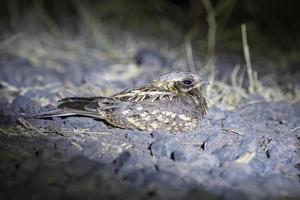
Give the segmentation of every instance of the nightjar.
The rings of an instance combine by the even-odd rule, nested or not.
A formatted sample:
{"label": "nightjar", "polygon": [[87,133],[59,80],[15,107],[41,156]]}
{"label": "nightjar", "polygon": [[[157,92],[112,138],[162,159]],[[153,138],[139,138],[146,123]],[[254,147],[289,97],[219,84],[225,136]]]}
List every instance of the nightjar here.
{"label": "nightjar", "polygon": [[151,131],[158,129],[166,130],[172,132],[183,132],[192,130],[197,126],[199,119],[203,118],[207,111],[207,104],[206,100],[202,94],[202,89],[207,83],[203,81],[200,77],[190,72],[173,72],[161,76],[158,80],[154,80],[153,82],[133,89],[128,89],[109,97],[72,97],[61,99],[57,110],[39,114],[35,117],[40,118],[75,116],[83,116],[101,119],[113,126],[126,129],[137,129]]}

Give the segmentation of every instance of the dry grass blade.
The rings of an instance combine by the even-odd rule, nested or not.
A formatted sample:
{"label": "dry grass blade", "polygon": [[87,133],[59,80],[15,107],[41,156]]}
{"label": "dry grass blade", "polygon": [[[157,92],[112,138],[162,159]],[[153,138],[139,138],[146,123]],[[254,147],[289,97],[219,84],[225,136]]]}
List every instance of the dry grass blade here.
{"label": "dry grass blade", "polygon": [[21,39],[24,35],[24,33],[19,33],[12,35],[8,38],[0,42],[0,49],[3,48],[7,47],[9,45],[17,40]]}
{"label": "dry grass blade", "polygon": [[190,71],[194,73],[196,72],[196,69],[194,59],[193,52],[192,48],[191,41],[190,39],[186,39],[185,42],[186,51],[188,64],[189,68]]}
{"label": "dry grass blade", "polygon": [[18,88],[12,85],[11,85],[8,83],[4,81],[0,80],[0,87],[3,89],[4,88],[10,91],[14,92],[18,92],[20,90]]}
{"label": "dry grass blade", "polygon": [[71,141],[70,144],[75,147],[81,151],[85,150],[77,143],[73,141]]}
{"label": "dry grass blade", "polygon": [[291,132],[293,132],[299,129],[300,129],[300,126],[298,126],[296,127],[292,129],[291,128]]}
{"label": "dry grass blade", "polygon": [[252,101],[251,101],[247,103],[240,105],[240,108],[245,108],[245,107],[257,104],[263,103],[266,101],[264,100],[254,100]]}
{"label": "dry grass blade", "polygon": [[0,132],[6,135],[10,135],[7,131],[1,128],[0,127]]}
{"label": "dry grass blade", "polygon": [[43,132],[41,131],[36,127],[31,124],[23,118],[19,118],[17,121],[17,122],[19,125],[27,130],[31,130],[42,134]]}
{"label": "dry grass blade", "polygon": [[226,128],[221,128],[220,130],[233,133],[243,136],[244,134],[238,131],[232,129]]}
{"label": "dry grass blade", "polygon": [[255,92],[257,84],[257,75],[254,74],[253,71],[250,56],[250,51],[248,43],[247,36],[246,24],[242,24],[241,27],[242,36],[242,40],[243,46],[244,56],[246,63],[247,70],[249,81],[249,87],[248,89],[250,93],[251,93]]}
{"label": "dry grass blade", "polygon": [[246,153],[238,158],[238,159],[235,160],[236,163],[242,164],[246,164],[250,163],[252,159],[256,156],[256,153],[254,152],[248,152]]}

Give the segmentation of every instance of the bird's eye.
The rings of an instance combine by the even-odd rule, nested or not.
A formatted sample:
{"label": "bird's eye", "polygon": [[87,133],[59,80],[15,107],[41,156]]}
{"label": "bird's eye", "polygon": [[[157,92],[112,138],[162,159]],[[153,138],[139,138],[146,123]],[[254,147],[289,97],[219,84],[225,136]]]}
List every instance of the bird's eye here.
{"label": "bird's eye", "polygon": [[186,79],[182,80],[182,82],[185,86],[189,86],[193,85],[194,81],[191,79]]}

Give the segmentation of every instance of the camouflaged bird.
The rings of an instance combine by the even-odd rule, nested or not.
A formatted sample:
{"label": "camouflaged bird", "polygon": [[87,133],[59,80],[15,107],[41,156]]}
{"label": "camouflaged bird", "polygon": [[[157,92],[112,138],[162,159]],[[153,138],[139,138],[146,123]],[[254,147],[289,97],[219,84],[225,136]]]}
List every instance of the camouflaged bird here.
{"label": "camouflaged bird", "polygon": [[128,89],[109,97],[91,97],[87,98],[81,97],[70,97],[59,100],[58,110],[52,111],[38,115],[37,118],[45,118],[58,116],[61,117],[77,115],[91,117],[101,119],[113,126],[126,129],[137,129],[151,131],[158,129],[166,130],[172,132],[183,132],[192,130],[197,126],[198,122],[207,112],[207,104],[206,100],[202,95],[201,90],[206,83],[198,76],[189,72],[173,72],[162,76],[158,79],[149,84],[133,89]]}

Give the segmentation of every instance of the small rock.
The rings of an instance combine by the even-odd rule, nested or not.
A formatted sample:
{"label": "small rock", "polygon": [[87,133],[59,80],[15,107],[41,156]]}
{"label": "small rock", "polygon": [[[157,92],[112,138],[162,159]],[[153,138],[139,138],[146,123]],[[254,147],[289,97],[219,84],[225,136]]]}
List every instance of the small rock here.
{"label": "small rock", "polygon": [[182,145],[179,144],[176,138],[170,138],[169,137],[165,138],[159,139],[153,142],[150,146],[151,154],[156,157],[160,158],[165,157],[167,157],[174,160],[177,159],[182,159],[184,158],[182,150]]}

